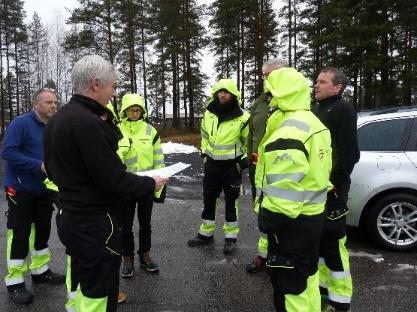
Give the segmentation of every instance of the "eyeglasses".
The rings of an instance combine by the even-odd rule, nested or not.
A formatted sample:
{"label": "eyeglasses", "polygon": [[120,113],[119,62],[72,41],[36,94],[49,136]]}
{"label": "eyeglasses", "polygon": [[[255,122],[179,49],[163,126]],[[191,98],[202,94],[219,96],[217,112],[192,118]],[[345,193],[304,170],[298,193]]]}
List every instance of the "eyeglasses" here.
{"label": "eyeglasses", "polygon": [[137,113],[141,113],[141,109],[132,109],[127,112]]}
{"label": "eyeglasses", "polygon": [[36,101],[38,96],[43,92],[47,91],[48,92],[52,92],[50,93],[56,94],[56,90],[52,88],[46,88],[45,87],[38,89],[33,95],[32,99],[34,100],[32,101]]}

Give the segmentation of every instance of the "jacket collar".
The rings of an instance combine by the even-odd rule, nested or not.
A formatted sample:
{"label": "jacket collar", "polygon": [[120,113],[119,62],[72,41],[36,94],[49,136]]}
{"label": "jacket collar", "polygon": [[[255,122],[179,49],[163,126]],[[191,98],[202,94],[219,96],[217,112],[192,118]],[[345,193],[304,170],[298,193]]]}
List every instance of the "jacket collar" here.
{"label": "jacket collar", "polygon": [[328,105],[338,101],[342,99],[342,96],[340,95],[333,95],[335,96],[331,96],[320,101],[317,102],[321,105]]}

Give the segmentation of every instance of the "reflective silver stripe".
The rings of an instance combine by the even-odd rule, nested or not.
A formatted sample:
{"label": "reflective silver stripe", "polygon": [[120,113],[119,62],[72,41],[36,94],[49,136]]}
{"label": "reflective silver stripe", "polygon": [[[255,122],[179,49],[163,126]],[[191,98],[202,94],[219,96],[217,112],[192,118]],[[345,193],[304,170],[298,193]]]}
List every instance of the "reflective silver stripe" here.
{"label": "reflective silver stripe", "polygon": [[206,149],[206,154],[211,158],[214,160],[226,160],[235,159],[235,158],[240,156],[244,154],[241,152],[235,154],[219,155],[214,155],[211,151],[207,150]]}
{"label": "reflective silver stripe", "polygon": [[329,290],[328,296],[329,300],[340,303],[350,303],[351,301],[351,297],[344,296],[332,293]]}
{"label": "reflective silver stripe", "polygon": [[260,238],[267,239],[268,238],[267,234],[261,232],[260,234]]}
{"label": "reflective silver stripe", "polygon": [[24,265],[25,264],[25,260],[17,259],[7,259],[7,267],[11,268],[12,267],[19,267]]}
{"label": "reflective silver stripe", "polygon": [[318,263],[321,264],[325,264],[325,261],[323,257],[319,257],[319,259]]}
{"label": "reflective silver stripe", "polygon": [[125,166],[126,165],[130,165],[136,163],[138,159],[136,155],[135,157],[129,158],[124,161]]}
{"label": "reflective silver stripe", "polygon": [[75,299],[77,294],[77,291],[71,291],[73,292],[68,292],[68,299]]}
{"label": "reflective silver stripe", "polygon": [[203,224],[210,225],[215,225],[215,220],[207,220],[203,219]]}
{"label": "reflective silver stripe", "polygon": [[24,283],[24,279],[22,275],[21,277],[9,278],[5,278],[5,282],[6,286],[16,285],[17,284]]}
{"label": "reflective silver stripe", "polygon": [[237,233],[229,233],[227,232],[224,234],[225,238],[237,238]]}
{"label": "reflective silver stripe", "polygon": [[236,222],[227,222],[224,224],[228,227],[238,227],[239,225],[238,221],[234,221]]}
{"label": "reflective silver stripe", "polygon": [[164,160],[162,159],[158,160],[154,160],[154,165],[159,165],[164,164]]}
{"label": "reflective silver stripe", "polygon": [[201,130],[201,134],[202,138],[208,138],[208,133],[202,129]]}
{"label": "reflective silver stripe", "polygon": [[300,182],[305,176],[305,174],[300,172],[296,172],[298,173],[279,174],[267,174],[266,176],[268,185],[269,184],[270,184],[281,181],[281,180],[288,179],[296,182]]}
{"label": "reflective silver stripe", "polygon": [[327,283],[322,281],[319,282],[320,287],[327,289],[328,287]]}
{"label": "reflective silver stripe", "polygon": [[327,192],[328,192],[327,188],[320,191],[304,191],[304,197],[308,205],[309,204],[316,204],[325,203],[327,199]]}
{"label": "reflective silver stripe", "polygon": [[329,270],[331,276],[336,279],[340,280],[351,276],[350,270],[344,271],[331,271]]}
{"label": "reflective silver stripe", "polygon": [[148,135],[150,135],[152,130],[152,126],[149,124],[148,123],[146,131],[146,135],[150,136]]}
{"label": "reflective silver stripe", "polygon": [[310,131],[310,126],[306,123],[302,121],[294,119],[287,119],[280,125],[278,129],[282,128],[283,127],[290,126],[295,127],[301,131],[308,132]]}
{"label": "reflective silver stripe", "polygon": [[296,202],[304,202],[308,205],[309,204],[316,204],[325,203],[327,196],[327,189],[319,191],[309,191],[299,192],[291,190],[288,190],[269,185],[271,186],[262,189],[268,195]]}
{"label": "reflective silver stripe", "polygon": [[39,275],[47,271],[49,268],[47,264],[44,265],[39,268],[35,269],[31,269],[31,274],[34,275]]}
{"label": "reflective silver stripe", "polygon": [[242,145],[243,144],[239,141],[238,141],[234,144],[224,145],[220,145],[209,142],[209,144],[213,149],[220,150],[232,150],[236,149],[234,148],[239,149]]}
{"label": "reflective silver stripe", "polygon": [[50,254],[50,252],[49,248],[44,248],[46,249],[38,250],[32,250],[31,252],[31,256],[40,256]]}
{"label": "reflective silver stripe", "polygon": [[267,253],[266,252],[262,252],[258,251],[258,256],[264,258],[264,259],[267,258]]}
{"label": "reflective silver stripe", "polygon": [[213,232],[207,232],[200,229],[199,230],[199,234],[207,237],[211,237],[213,236]]}
{"label": "reflective silver stripe", "polygon": [[296,202],[304,202],[304,196],[303,192],[298,192],[290,190],[282,189],[277,187],[271,186],[267,186],[269,187],[263,188],[264,193],[265,193],[272,196],[277,197],[284,199],[289,200]]}
{"label": "reflective silver stripe", "polygon": [[256,196],[260,195],[262,191],[262,188],[256,188]]}
{"label": "reflective silver stripe", "polygon": [[66,311],[69,312],[76,312],[76,311],[75,307],[66,307]]}
{"label": "reflective silver stripe", "polygon": [[154,151],[154,155],[158,155],[163,154],[163,153],[162,149],[157,149],[155,150]]}
{"label": "reflective silver stripe", "polygon": [[151,167],[141,168],[140,171],[136,171],[138,172],[142,172],[150,170],[154,169],[153,168],[153,166],[149,166]]}

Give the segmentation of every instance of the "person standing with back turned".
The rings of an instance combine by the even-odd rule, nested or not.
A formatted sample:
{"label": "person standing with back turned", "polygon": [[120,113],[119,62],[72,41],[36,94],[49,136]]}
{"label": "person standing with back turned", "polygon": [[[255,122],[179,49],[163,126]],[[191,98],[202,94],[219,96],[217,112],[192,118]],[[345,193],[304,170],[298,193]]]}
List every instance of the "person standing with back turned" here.
{"label": "person standing with back turned", "polygon": [[320,257],[319,261],[320,281],[320,288],[323,298],[329,297],[322,305],[322,312],[349,311],[352,294],[352,280],[350,272],[349,255],[346,246],[346,221],[348,193],[350,186],[350,175],[360,156],[357,139],[357,114],[352,105],[342,99],[342,94],[347,84],[346,75],[339,69],[329,67],[323,69],[318,76],[314,89],[317,104],[313,108],[313,112],[326,126],[331,131],[333,164],[330,179],[335,188],[328,193],[326,205],[327,216],[323,234],[320,244]]}
{"label": "person standing with back turned", "polygon": [[72,82],[74,93],[69,103],[61,108],[49,122],[44,132],[45,165],[48,175],[60,189],[59,198],[62,211],[57,223],[59,237],[77,263],[80,288],[76,298],[76,311],[85,312],[117,311],[117,302],[119,283],[119,272],[121,261],[121,236],[116,216],[121,207],[120,198],[127,196],[143,196],[161,188],[167,180],[160,177],[142,177],[128,172],[116,152],[121,134],[113,120],[112,113],[105,105],[116,95],[117,71],[111,63],[96,55],[90,55],[82,58],[74,64],[72,71]]}

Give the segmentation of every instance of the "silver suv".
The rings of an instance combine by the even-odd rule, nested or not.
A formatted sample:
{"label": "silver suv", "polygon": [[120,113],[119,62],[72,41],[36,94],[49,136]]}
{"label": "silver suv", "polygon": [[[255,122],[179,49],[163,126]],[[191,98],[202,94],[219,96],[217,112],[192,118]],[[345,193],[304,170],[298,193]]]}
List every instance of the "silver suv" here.
{"label": "silver suv", "polygon": [[348,204],[350,211],[347,217],[347,225],[358,226],[363,226],[374,240],[381,245],[396,250],[407,250],[417,247],[417,108],[389,113],[375,113],[359,116],[358,121],[358,139],[361,152],[360,160],[356,165],[351,176],[352,180]]}

